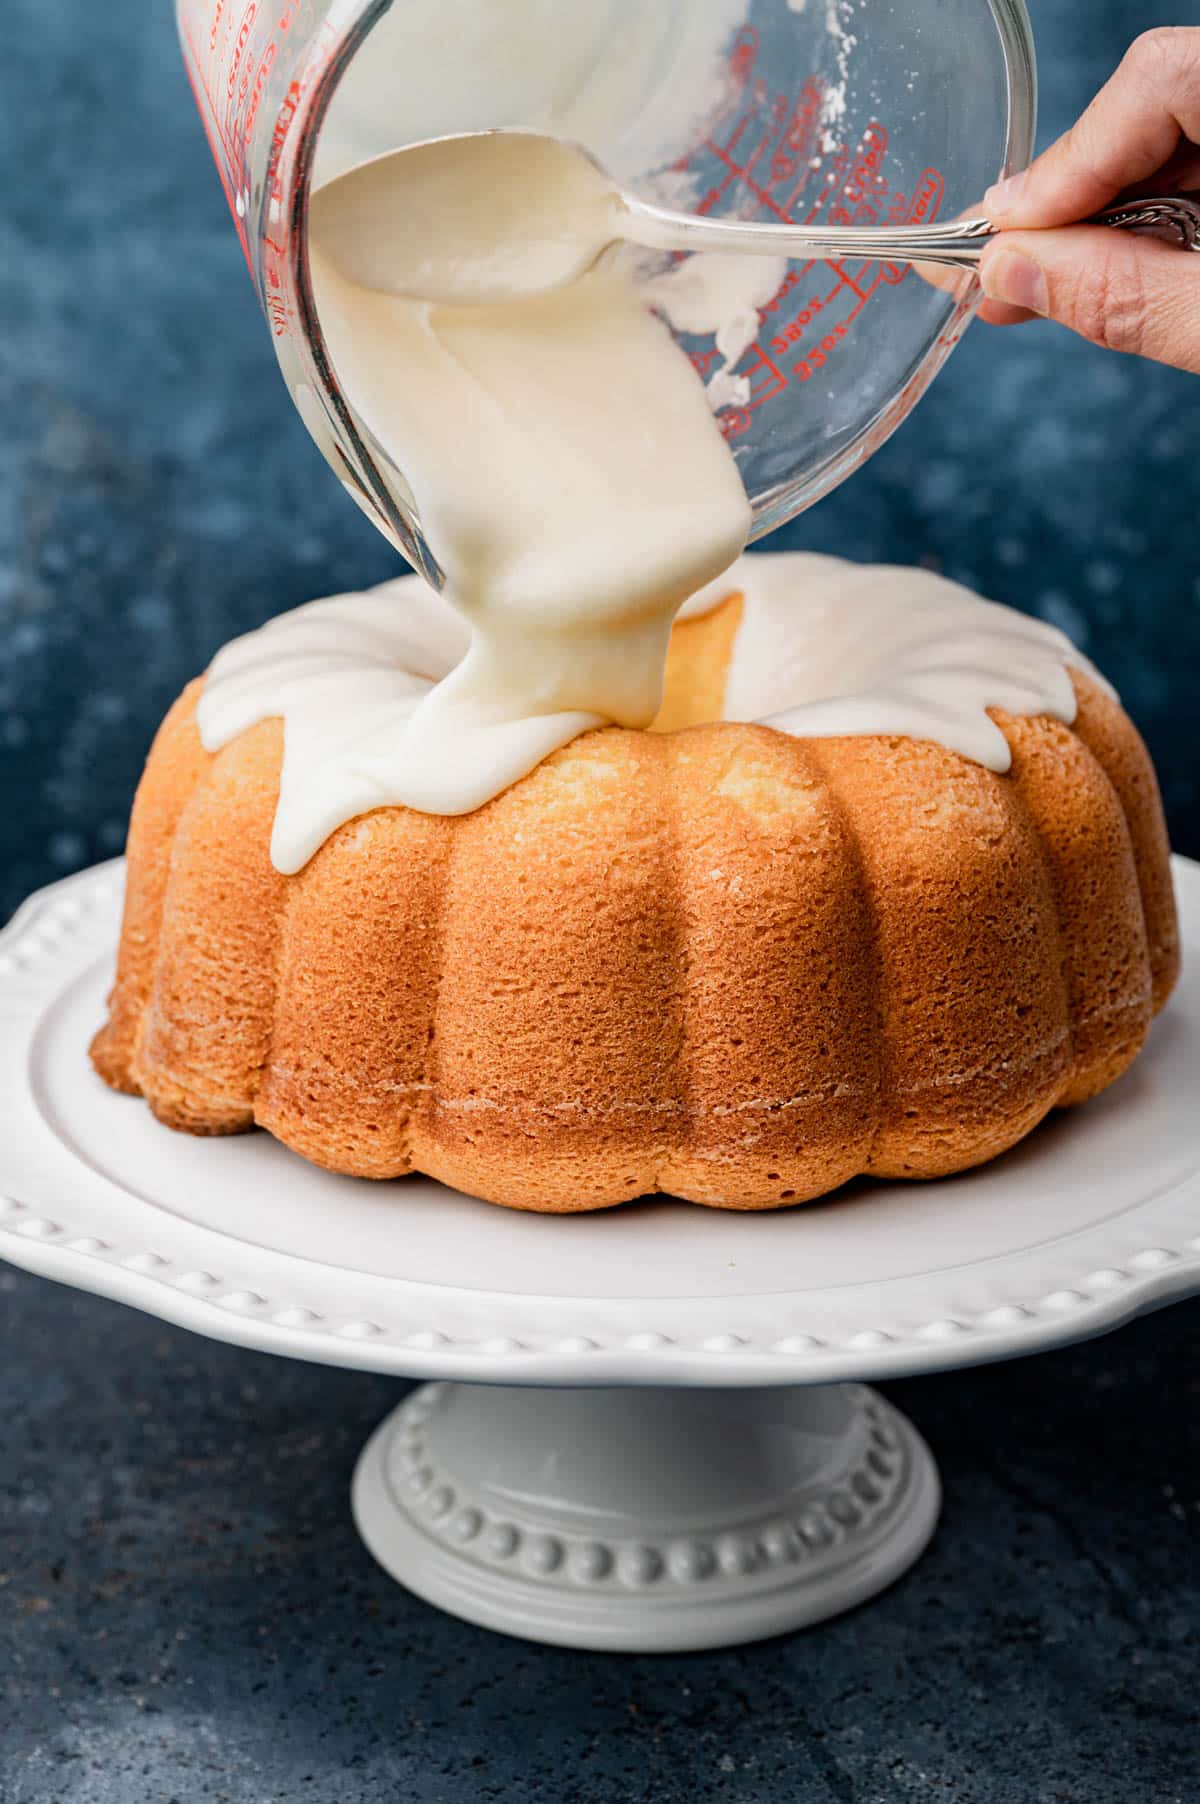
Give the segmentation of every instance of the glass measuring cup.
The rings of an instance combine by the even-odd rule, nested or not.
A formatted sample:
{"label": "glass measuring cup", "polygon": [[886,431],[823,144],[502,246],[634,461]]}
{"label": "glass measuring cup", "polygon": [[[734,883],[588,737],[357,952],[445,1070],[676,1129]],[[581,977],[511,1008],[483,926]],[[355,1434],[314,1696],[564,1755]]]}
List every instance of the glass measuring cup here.
{"label": "glass measuring cup", "polygon": [[[974,207],[990,182],[1029,161],[1036,109],[1033,51],[1025,0],[704,0],[659,0],[474,0],[176,0],[186,65],[285,378],[304,421],[335,471],[390,539],[436,584],[441,576],[408,484],[346,399],[327,353],[308,278],[305,230],[310,189],[358,162],[440,133],[521,124],[578,137],[635,193],[704,214],[836,224],[923,223]],[[817,501],[870,455],[908,414],[959,339],[979,297],[976,280],[964,274],[950,290],[928,286],[907,265],[795,263],[761,314],[757,337],[736,366],[745,397],[717,414],[752,501],[755,539]],[[721,363],[712,337],[675,334],[704,378]]]}

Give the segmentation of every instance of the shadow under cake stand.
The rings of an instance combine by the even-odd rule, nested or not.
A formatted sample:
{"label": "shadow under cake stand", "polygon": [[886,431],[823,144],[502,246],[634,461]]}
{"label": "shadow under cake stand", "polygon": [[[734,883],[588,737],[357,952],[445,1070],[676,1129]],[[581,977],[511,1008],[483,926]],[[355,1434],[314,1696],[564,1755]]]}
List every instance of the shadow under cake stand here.
{"label": "shadow under cake stand", "polygon": [[377,1186],[317,1171],[264,1135],[199,1141],[161,1128],[141,1102],[110,1093],[92,1073],[84,1049],[102,1014],[120,916],[121,863],[84,872],[32,897],[0,938],[0,1252],[22,1267],[128,1303],[223,1341],[320,1362],[429,1380],[383,1421],[358,1462],[352,1502],[362,1537],[387,1571],[425,1598],[475,1623],[542,1641],[613,1650],[676,1650],[733,1644],[814,1623],[877,1593],[915,1562],[936,1526],[940,1485],[930,1452],[909,1422],[861,1382],[1006,1358],[1100,1333],[1200,1287],[1200,866],[1176,861],[1187,958],[1183,983],[1133,1071],[1085,1110],[1057,1117],[1000,1162],[938,1184],[857,1184],[825,1204],[763,1216],[715,1212],[662,1200],[595,1215],[551,1218],[496,1209],[419,1177]]}

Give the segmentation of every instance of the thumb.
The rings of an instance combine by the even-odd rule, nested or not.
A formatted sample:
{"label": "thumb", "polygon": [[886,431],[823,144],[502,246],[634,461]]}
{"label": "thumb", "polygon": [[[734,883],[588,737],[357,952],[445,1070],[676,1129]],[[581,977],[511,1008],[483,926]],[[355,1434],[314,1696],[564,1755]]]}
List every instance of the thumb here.
{"label": "thumb", "polygon": [[1200,373],[1200,258],[1160,240],[1108,227],[1082,226],[1050,230],[1001,232],[985,250],[979,268],[984,293],[990,300],[1056,320],[1094,343]]}

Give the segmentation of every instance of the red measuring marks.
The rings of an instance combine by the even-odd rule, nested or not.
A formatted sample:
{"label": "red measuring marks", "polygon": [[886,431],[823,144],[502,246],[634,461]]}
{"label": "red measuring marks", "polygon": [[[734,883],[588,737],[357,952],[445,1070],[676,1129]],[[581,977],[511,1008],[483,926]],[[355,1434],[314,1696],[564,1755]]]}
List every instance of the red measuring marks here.
{"label": "red measuring marks", "polygon": [[[794,96],[775,91],[757,69],[760,36],[752,26],[739,32],[730,55],[731,100],[709,135],[681,164],[706,183],[696,210],[708,214],[724,201],[726,210],[772,215],[780,221],[837,224],[920,223],[935,219],[944,196],[944,181],[936,168],[923,171],[911,195],[892,188],[885,169],[890,139],[886,126],[872,119],[855,145],[836,142],[829,123],[834,114],[827,85],[814,76]],[[853,276],[842,263],[792,264],[781,287],[760,313],[760,336],[737,367],[751,388],[746,404],[723,409],[717,419],[727,438],[747,430],[752,413],[794,382],[807,382],[826,368],[850,335],[851,326],[881,288],[898,286],[909,275],[909,266],[876,262],[857,265]],[[716,350],[694,352],[693,363],[706,376],[717,358]]]}
{"label": "red measuring marks", "polygon": [[[298,26],[302,0],[181,0],[179,14],[187,71],[249,268],[259,284],[272,332],[277,338],[291,330],[293,301],[288,234],[290,169],[308,94],[338,49],[339,35],[327,18],[310,39]],[[251,190],[259,178],[266,203],[261,223],[247,219]],[[270,137],[261,111],[270,94]]]}
{"label": "red measuring marks", "polygon": [[[257,133],[259,112],[287,33],[295,27],[302,0],[195,0],[195,4],[180,6],[180,28],[189,78],[244,250],[250,262],[245,196],[250,184],[251,148]],[[279,143],[298,107],[301,83],[291,82],[273,129],[272,161],[277,163]]]}

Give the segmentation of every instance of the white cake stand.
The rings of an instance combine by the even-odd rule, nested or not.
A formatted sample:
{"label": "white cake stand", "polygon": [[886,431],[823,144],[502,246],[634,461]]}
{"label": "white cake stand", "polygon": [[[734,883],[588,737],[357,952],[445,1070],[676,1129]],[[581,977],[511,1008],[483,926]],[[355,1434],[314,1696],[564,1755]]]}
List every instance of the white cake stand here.
{"label": "white cake stand", "polygon": [[221,1340],[330,1364],[432,1379],[386,1419],[360,1458],[352,1501],[363,1538],[387,1570],[423,1596],[476,1623],[541,1640],[591,1648],[662,1650],[727,1645],[815,1622],[878,1592],[914,1562],[935,1528],[940,1489],[931,1456],[909,1423],[858,1381],[1001,1359],[1099,1333],[1200,1287],[1200,866],[1177,863],[1191,971],[1133,1072],[1085,1111],[1057,1118],[1003,1160],[959,1179],[903,1187],[860,1183],[826,1204],[761,1217],[716,1213],[664,1200],[568,1219],[509,1213],[415,1178],[379,1187],[318,1172],[263,1135],[199,1141],[161,1129],[140,1102],[112,1094],[89,1071],[84,1045],[101,1016],[118,923],[121,865],[100,867],[33,896],[0,939],[0,1251],[22,1267],[122,1300]]}

